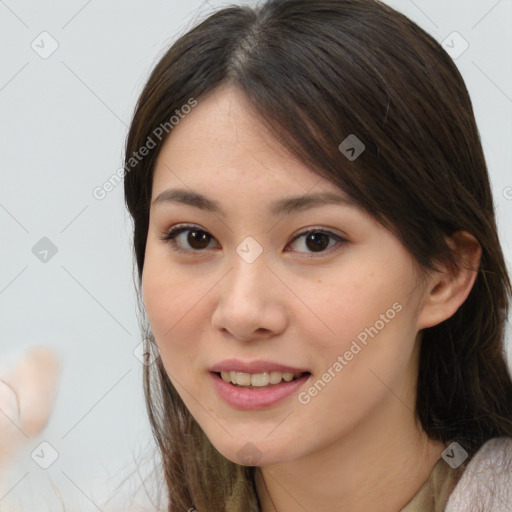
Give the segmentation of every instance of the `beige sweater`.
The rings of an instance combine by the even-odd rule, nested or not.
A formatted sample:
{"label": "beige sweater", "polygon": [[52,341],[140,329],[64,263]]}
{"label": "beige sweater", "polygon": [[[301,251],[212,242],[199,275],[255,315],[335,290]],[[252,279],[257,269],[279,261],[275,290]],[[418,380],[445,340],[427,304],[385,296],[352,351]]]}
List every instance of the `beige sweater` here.
{"label": "beige sweater", "polygon": [[[502,437],[492,439],[483,444],[477,452],[454,470],[442,457],[434,467],[428,479],[409,503],[398,512],[512,512],[512,438]],[[243,477],[235,480],[232,493],[226,504],[225,512],[247,512],[243,504],[247,504],[248,496],[243,484]]]}
{"label": "beige sweater", "polygon": [[453,469],[441,458],[433,469],[429,478],[410,502],[399,512],[512,512],[512,438],[502,437],[489,440],[468,460],[456,469]]}

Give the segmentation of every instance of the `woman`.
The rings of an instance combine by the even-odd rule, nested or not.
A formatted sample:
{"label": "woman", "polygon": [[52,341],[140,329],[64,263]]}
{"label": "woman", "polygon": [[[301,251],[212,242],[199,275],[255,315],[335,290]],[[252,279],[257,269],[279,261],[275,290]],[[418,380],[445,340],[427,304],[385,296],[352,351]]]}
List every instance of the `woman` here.
{"label": "woman", "polygon": [[504,352],[504,331],[511,287],[496,228],[489,180],[468,91],[452,60],[434,39],[401,14],[376,0],[270,0],[256,8],[230,6],[215,13],[180,38],[158,62],[139,98],[127,139],[125,163],[125,199],[134,223],[134,248],[148,362],[144,376],[148,413],[161,454],[169,500],[168,510],[286,512],[291,510],[400,511],[510,510],[512,498],[512,383]]}

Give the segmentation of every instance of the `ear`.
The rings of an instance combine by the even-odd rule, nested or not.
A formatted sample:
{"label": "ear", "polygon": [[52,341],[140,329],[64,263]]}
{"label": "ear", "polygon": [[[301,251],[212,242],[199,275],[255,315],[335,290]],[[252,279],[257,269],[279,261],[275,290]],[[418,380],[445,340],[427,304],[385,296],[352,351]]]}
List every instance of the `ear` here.
{"label": "ear", "polygon": [[446,240],[451,249],[455,252],[459,260],[459,264],[455,269],[448,265],[440,265],[441,272],[432,272],[427,280],[423,304],[419,313],[417,323],[418,330],[434,326],[451,317],[466,300],[475,282],[480,262],[482,249],[475,237],[466,231],[458,231]]}

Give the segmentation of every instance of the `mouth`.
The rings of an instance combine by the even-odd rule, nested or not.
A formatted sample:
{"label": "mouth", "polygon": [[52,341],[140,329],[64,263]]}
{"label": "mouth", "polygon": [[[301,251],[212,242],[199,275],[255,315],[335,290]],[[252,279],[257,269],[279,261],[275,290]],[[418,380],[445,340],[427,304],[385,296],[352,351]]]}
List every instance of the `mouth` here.
{"label": "mouth", "polygon": [[297,393],[305,385],[312,375],[309,371],[296,373],[264,372],[260,374],[245,374],[241,372],[233,372],[233,376],[228,372],[222,371],[218,372],[210,371],[213,386],[218,396],[232,408],[243,411],[254,411],[266,409],[275,406]]}
{"label": "mouth", "polygon": [[306,376],[309,377],[312,373],[308,371],[295,373],[274,371],[270,372],[264,372],[256,374],[251,374],[242,372],[226,371],[219,372],[211,372],[216,376],[232,386],[238,388],[259,390],[271,388],[285,383],[289,383],[301,379]]}

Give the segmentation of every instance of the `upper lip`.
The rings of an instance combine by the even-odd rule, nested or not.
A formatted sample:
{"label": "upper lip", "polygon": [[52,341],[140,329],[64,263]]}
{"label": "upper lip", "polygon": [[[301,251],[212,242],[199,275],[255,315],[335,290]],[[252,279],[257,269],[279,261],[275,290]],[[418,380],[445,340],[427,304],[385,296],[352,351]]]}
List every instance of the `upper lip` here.
{"label": "upper lip", "polygon": [[223,371],[230,371],[253,374],[276,371],[283,373],[289,372],[294,374],[305,373],[310,373],[309,370],[301,368],[297,368],[270,361],[262,360],[247,362],[242,361],[238,359],[226,359],[212,366],[209,370],[216,373]]}

